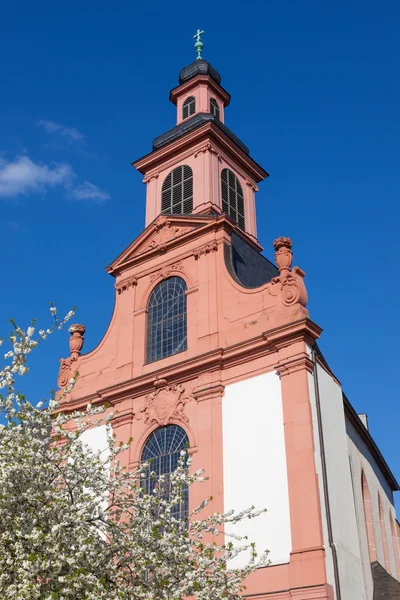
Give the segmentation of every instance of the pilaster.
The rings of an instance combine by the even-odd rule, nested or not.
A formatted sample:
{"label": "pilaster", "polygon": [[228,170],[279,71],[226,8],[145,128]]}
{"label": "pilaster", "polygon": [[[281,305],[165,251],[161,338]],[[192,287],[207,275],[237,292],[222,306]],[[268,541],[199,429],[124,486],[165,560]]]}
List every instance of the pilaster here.
{"label": "pilaster", "polygon": [[304,338],[298,338],[291,344],[277,344],[279,358],[276,368],[281,380],[288,482],[292,539],[292,549],[290,563],[290,587],[294,588],[326,583],[325,556],[319,491],[314,454],[313,426],[308,381],[308,374],[313,371],[313,364],[308,355]]}

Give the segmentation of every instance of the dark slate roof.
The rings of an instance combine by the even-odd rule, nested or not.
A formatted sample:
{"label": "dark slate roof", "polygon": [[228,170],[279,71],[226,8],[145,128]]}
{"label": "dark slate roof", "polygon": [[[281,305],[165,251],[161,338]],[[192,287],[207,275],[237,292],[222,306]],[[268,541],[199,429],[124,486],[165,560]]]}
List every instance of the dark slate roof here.
{"label": "dark slate roof", "polygon": [[278,268],[243,239],[232,231],[231,238],[231,245],[225,244],[224,251],[225,264],[232,278],[245,288],[257,288],[271,281],[273,277],[279,276],[279,272]]}
{"label": "dark slate roof", "polygon": [[[400,491],[400,486],[389,467],[373,438],[354,408],[348,399],[346,395],[342,392],[344,407],[346,416],[355,429],[366,444],[385,478],[393,491]],[[332,376],[336,377],[327,362],[320,348],[316,342],[314,345],[317,357],[321,363]]]}
{"label": "dark slate roof", "polygon": [[342,393],[346,415],[356,430],[367,446],[385,478],[393,491],[400,491],[400,486],[393,474],[369,431],[361,420],[354,408],[344,393]]}
{"label": "dark slate roof", "polygon": [[179,77],[179,84],[182,84],[188,81],[198,75],[207,75],[216,81],[219,85],[221,81],[221,76],[207,61],[203,60],[196,60],[186,67],[181,70]]}
{"label": "dark slate roof", "polygon": [[199,113],[191,118],[186,120],[172,129],[154,139],[153,142],[153,150],[156,150],[181,137],[187,133],[199,127],[208,121],[212,121],[247,154],[249,154],[249,150],[247,146],[220,121],[215,116],[210,113]]}
{"label": "dark slate roof", "polygon": [[400,582],[391,576],[379,562],[375,561],[371,563],[371,567],[373,580],[373,600],[400,600]]}

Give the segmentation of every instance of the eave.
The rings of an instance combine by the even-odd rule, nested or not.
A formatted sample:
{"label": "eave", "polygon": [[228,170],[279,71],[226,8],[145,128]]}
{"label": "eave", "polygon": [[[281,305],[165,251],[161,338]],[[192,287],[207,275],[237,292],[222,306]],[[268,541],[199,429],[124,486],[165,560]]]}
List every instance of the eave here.
{"label": "eave", "polygon": [[199,84],[204,83],[216,93],[223,101],[225,107],[229,105],[231,97],[229,93],[213,79],[207,75],[199,75],[186,82],[172,89],[170,92],[169,100],[176,105],[178,97],[183,94],[188,92]]}
{"label": "eave", "polygon": [[189,132],[181,137],[150,153],[133,162],[132,166],[137,169],[140,173],[144,174],[160,165],[169,158],[180,153],[188,147],[204,141],[210,140],[223,152],[227,153],[235,160],[239,161],[243,169],[247,171],[250,177],[257,183],[263,180],[269,176],[268,172],[249,156],[212,121],[208,121],[199,127]]}
{"label": "eave", "polygon": [[[210,231],[224,229],[229,233],[233,231],[242,238],[255,249],[260,252],[262,248],[253,238],[238,228],[232,219],[223,213],[219,215],[160,215],[136,238],[106,267],[106,271],[113,277],[117,277],[123,272],[150,260],[161,254],[165,254],[175,248],[184,245],[189,241],[203,236]],[[157,247],[153,249],[135,253],[135,248],[139,248],[144,241],[152,236],[156,230],[159,219],[167,219],[176,224],[180,223],[183,225],[194,225],[194,228],[189,232],[171,239],[163,244],[162,248]]]}
{"label": "eave", "polygon": [[345,411],[347,417],[368,448],[381,471],[393,491],[400,491],[400,486],[393,474],[374,440],[369,432],[364,425],[357,413],[344,393],[343,394],[343,399]]}

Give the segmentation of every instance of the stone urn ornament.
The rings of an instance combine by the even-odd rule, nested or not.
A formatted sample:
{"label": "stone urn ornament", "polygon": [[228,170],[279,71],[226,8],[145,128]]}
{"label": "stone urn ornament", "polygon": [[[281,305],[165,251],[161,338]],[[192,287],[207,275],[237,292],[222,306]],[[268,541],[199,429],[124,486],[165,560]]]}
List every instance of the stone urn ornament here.
{"label": "stone urn ornament", "polygon": [[75,359],[76,359],[80,356],[81,350],[83,346],[84,340],[84,334],[86,330],[85,326],[81,324],[74,324],[69,327],[68,331],[70,332],[71,336],[69,340],[70,352],[70,356]]}
{"label": "stone urn ornament", "polygon": [[292,242],[290,238],[286,237],[278,237],[273,243],[275,251],[274,257],[280,273],[280,280],[286,279],[289,275],[292,262],[293,254],[291,249],[292,247]]}

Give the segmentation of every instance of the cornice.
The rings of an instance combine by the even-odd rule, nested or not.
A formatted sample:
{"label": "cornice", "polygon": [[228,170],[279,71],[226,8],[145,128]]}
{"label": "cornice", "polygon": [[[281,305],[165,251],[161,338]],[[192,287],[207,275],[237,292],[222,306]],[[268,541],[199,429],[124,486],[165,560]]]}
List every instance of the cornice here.
{"label": "cornice", "polygon": [[183,95],[187,93],[192,89],[196,87],[200,84],[205,84],[213,90],[222,99],[224,103],[224,107],[228,106],[230,102],[230,94],[220,85],[213,79],[208,75],[197,75],[186,82],[174,88],[170,92],[170,101],[176,105],[178,97]]}
{"label": "cornice", "polygon": [[192,394],[195,399],[199,402],[208,399],[212,397],[221,397],[224,393],[225,387],[222,383],[218,383],[220,384],[210,385],[199,388],[193,390]]}
{"label": "cornice", "polygon": [[113,418],[111,420],[112,425],[114,428],[117,427],[132,423],[133,420],[135,416],[135,412],[130,408],[125,410],[117,412]]}
{"label": "cornice", "polygon": [[118,294],[118,295],[132,287],[135,287],[137,284],[137,279],[135,276],[131,276],[117,282],[114,286]]}
{"label": "cornice", "polygon": [[170,156],[182,152],[183,149],[189,145],[193,145],[201,141],[205,141],[210,140],[221,146],[221,150],[225,151],[239,161],[243,169],[247,171],[249,177],[257,183],[269,176],[267,172],[253,159],[247,154],[215,124],[211,120],[207,122],[195,129],[187,133],[181,137],[133,162],[132,166],[145,175],[149,170],[166,161]]}
{"label": "cornice", "polygon": [[[161,245],[143,252],[133,255],[130,259],[122,260],[118,266],[118,258],[106,269],[108,273],[115,277],[127,270],[150,262],[155,258],[189,242],[204,237],[211,232],[215,232],[215,234],[223,229],[229,233],[233,231],[243,238],[252,246],[259,251],[263,248],[245,233],[241,231],[233,221],[223,213],[212,218],[203,216],[203,221],[201,221],[202,215],[194,215],[192,218],[194,226],[198,221],[198,226],[189,231],[170,240]],[[183,260],[188,256],[194,255],[197,251],[210,244],[213,246],[207,250],[216,251],[214,240],[198,248],[187,252],[187,256],[183,254],[178,259]],[[135,271],[135,277],[139,278],[151,272],[152,268],[149,266],[145,271],[141,272]],[[190,221],[186,215],[182,215],[182,222]],[[174,215],[173,220],[177,220],[178,215]]]}
{"label": "cornice", "polygon": [[[303,319],[296,322],[281,326],[250,339],[225,348],[219,348],[195,357],[173,364],[168,365],[163,368],[105,388],[84,397],[73,400],[63,405],[63,410],[75,410],[78,406],[87,405],[89,401],[93,404],[102,404],[106,402],[115,405],[125,399],[139,397],[153,389],[155,377],[167,379],[171,384],[176,383],[182,384],[205,372],[209,373],[239,365],[276,352],[283,344],[292,343],[297,340],[305,341],[309,334],[309,330],[320,329],[317,325],[308,319]],[[310,368],[308,356],[302,357],[303,363],[290,365],[280,361],[275,368],[282,371],[284,375],[289,369]]]}
{"label": "cornice", "polygon": [[279,373],[280,377],[286,376],[299,371],[305,370],[312,374],[314,368],[314,364],[312,360],[305,354],[294,358],[290,358],[286,360],[279,361],[275,366],[276,371]]}

